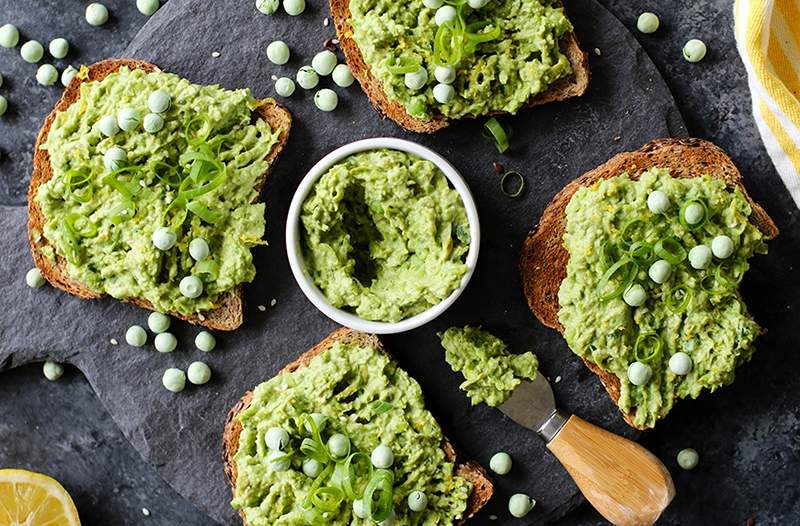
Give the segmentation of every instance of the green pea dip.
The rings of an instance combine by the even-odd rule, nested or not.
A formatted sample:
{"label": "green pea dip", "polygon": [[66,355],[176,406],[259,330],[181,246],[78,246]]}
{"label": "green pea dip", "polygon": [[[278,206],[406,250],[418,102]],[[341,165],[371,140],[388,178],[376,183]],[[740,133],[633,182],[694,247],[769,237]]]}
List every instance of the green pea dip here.
{"label": "green pea dip", "polygon": [[473,406],[483,402],[490,406],[495,407],[505,402],[522,380],[535,380],[538,368],[538,359],[533,353],[515,354],[508,353],[506,344],[499,338],[477,327],[466,326],[462,328],[453,327],[440,334],[441,343],[445,350],[445,359],[454,372],[460,372],[466,379],[459,387],[467,393]]}
{"label": "green pea dip", "polygon": [[[229,91],[216,86],[199,86],[172,74],[123,68],[102,80],[83,84],[79,101],[57,115],[43,148],[49,153],[53,177],[41,186],[35,198],[45,218],[43,234],[52,247],[45,256],[65,258],[68,275],[93,291],[120,299],[145,298],[157,311],[189,314],[213,309],[221,295],[256,276],[250,248],[261,243],[265,228],[264,205],[255,202],[258,196],[256,185],[268,168],[267,156],[277,142],[281,130],[273,130],[264,120],[251,118],[257,103],[247,90]],[[182,165],[181,155],[203,149],[188,143],[190,121],[207,131],[203,145],[225,169],[216,188],[193,199],[207,218],[214,215],[213,224],[180,207],[169,208],[178,195],[179,181],[186,181],[189,191],[196,190],[207,181],[187,181],[192,164]],[[135,108],[143,118],[148,112],[148,96],[159,89],[171,94],[171,107],[163,114],[164,128],[156,134],[146,133],[141,127],[131,132],[121,131],[109,139],[100,132],[97,125],[102,116],[115,115],[123,108]],[[103,154],[115,145],[126,151],[132,171],[119,174],[114,184],[106,180]],[[176,246],[166,252],[155,248],[150,238],[159,226],[172,226],[178,235]],[[194,300],[180,295],[179,280],[194,273],[203,278],[204,292]],[[212,257],[202,264],[191,259],[187,246],[195,237],[207,240]],[[83,173],[79,185],[69,184],[76,171]],[[178,225],[180,211],[187,215]],[[114,185],[131,194],[130,199]],[[136,212],[125,217],[126,209]]]}
{"label": "green pea dip", "polygon": [[435,164],[410,153],[387,149],[376,149],[355,154],[337,163],[324,173],[312,187],[302,206],[302,247],[307,271],[314,282],[334,307],[346,309],[367,320],[394,322],[416,315],[441,302],[459,287],[468,269],[465,259],[470,243],[470,231],[466,211],[460,196]]}
{"label": "green pea dip", "polygon": [[[282,373],[255,388],[250,406],[239,414],[238,419],[242,426],[238,451],[235,456],[237,479],[232,506],[243,512],[249,526],[307,526],[302,505],[315,481],[295,467],[285,471],[276,471],[270,467],[264,435],[271,426],[291,430],[291,420],[304,414],[319,413],[327,417],[328,431],[342,433],[350,438],[352,450],[370,455],[373,449],[382,444],[390,447],[394,455],[393,469],[395,482],[393,498],[397,526],[457,524],[465,511],[472,483],[454,473],[454,465],[447,460],[441,447],[443,434],[431,413],[426,410],[420,386],[382,352],[373,346],[359,346],[337,342],[297,371]],[[325,525],[366,525],[375,523],[352,516],[352,501],[346,500],[327,516]],[[405,501],[412,491],[423,491],[429,499],[425,511],[412,514]]]}
{"label": "green pea dip", "polygon": [[[426,8],[422,0],[399,2],[392,0],[350,0],[352,36],[372,74],[381,83],[388,99],[402,104],[412,116],[426,121],[439,114],[453,119],[499,112],[517,113],[534,96],[547,90],[554,82],[571,74],[572,68],[567,57],[559,48],[560,38],[573,29],[559,3],[549,0],[493,0],[477,11],[465,5],[461,7],[466,25],[477,23],[483,28],[476,32],[486,34],[499,28],[500,36],[493,40],[479,44],[474,51],[463,56],[456,67],[455,98],[444,104],[437,102],[433,95],[435,80],[434,42],[438,28],[435,19],[436,9]],[[429,82],[422,90],[414,91],[405,86],[403,74],[393,74],[388,68],[400,61],[412,61],[426,68]]]}
{"label": "green pea dip", "polygon": [[[707,175],[687,179],[671,177],[668,169],[653,168],[634,180],[626,174],[597,182],[576,192],[566,209],[567,224],[564,243],[569,253],[567,273],[559,292],[559,317],[567,343],[576,354],[617,377],[620,382],[619,408],[624,412],[634,411],[634,423],[640,427],[651,427],[668,413],[677,399],[689,396],[696,398],[704,389],[712,391],[733,381],[735,368],[750,359],[753,353],[753,342],[761,330],[749,314],[737,286],[749,266],[748,260],[754,253],[766,253],[765,237],[749,220],[752,209],[739,189],[730,191],[721,180]],[[721,234],[734,240],[735,253],[724,261],[715,258],[708,270],[696,270],[685,260],[673,266],[671,277],[661,286],[647,277],[648,261],[641,262],[635,281],[646,289],[648,300],[640,307],[630,307],[619,297],[603,301],[597,287],[611,264],[603,248],[609,240],[618,252],[614,259],[622,257],[622,232],[628,224],[627,241],[638,241],[653,245],[667,236],[676,239],[686,252],[700,244],[711,246],[712,239]],[[653,370],[652,378],[643,386],[633,385],[626,376],[629,364],[637,360],[633,347],[640,335],[653,335],[661,341],[659,354],[645,361]],[[700,228],[690,229],[679,222],[680,205],[690,199],[700,199],[708,208],[708,219]],[[676,375],[668,369],[669,358],[681,350],[693,359],[693,368],[687,376]],[[656,189],[668,195],[671,207],[665,214],[653,214],[647,207],[647,196]]]}

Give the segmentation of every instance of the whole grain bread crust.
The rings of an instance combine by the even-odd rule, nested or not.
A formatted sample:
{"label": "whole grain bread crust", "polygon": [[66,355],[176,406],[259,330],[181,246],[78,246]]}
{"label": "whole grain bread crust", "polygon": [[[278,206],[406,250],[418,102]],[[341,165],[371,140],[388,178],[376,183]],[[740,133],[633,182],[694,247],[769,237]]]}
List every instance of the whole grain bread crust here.
{"label": "whole grain bread crust", "polygon": [[[329,0],[330,13],[334,23],[340,47],[353,74],[377,111],[381,116],[390,118],[406,130],[423,133],[434,133],[448,126],[452,120],[440,115],[428,121],[418,119],[410,115],[402,104],[388,98],[380,81],[372,73],[353,37],[353,29],[350,22],[351,14],[349,7],[350,0]],[[573,31],[564,35],[559,42],[561,51],[566,55],[572,67],[573,73],[569,76],[559,80],[549,86],[547,90],[531,98],[525,107],[531,107],[583,95],[588,87],[590,77],[588,63],[588,55],[582,51],[577,37]],[[481,117],[477,115],[471,118]]]}
{"label": "whole grain bread crust", "polygon": [[[476,514],[489,500],[495,489],[484,468],[475,461],[462,461],[452,443],[445,438],[441,445],[448,461],[454,464],[456,474],[468,480],[472,485],[472,490],[469,496],[464,518],[456,524],[461,524]],[[234,458],[239,448],[239,438],[243,428],[237,418],[238,414],[249,406],[252,400],[252,391],[248,391],[230,410],[225,422],[223,436],[223,461],[225,473],[231,487],[231,492],[235,493],[237,477],[237,468]],[[336,342],[361,346],[373,346],[384,352],[387,352],[377,336],[358,332],[349,329],[341,328],[331,333],[327,337],[303,354],[298,359],[284,367],[278,374],[290,373],[308,365],[316,357]],[[245,526],[248,525],[244,515],[240,510],[240,515]]]}
{"label": "whole grain bread crust", "polygon": [[[30,247],[35,265],[39,268],[44,278],[54,287],[84,299],[97,299],[103,296],[91,290],[67,274],[65,260],[57,254],[54,260],[48,259],[41,250],[50,244],[43,234],[45,219],[35,199],[39,187],[53,177],[49,153],[40,147],[46,142],[49,132],[58,113],[64,111],[80,98],[81,85],[85,82],[99,81],[123,67],[151,72],[160,71],[157,66],[146,62],[130,59],[108,59],[89,66],[73,79],[51,113],[46,118],[35,143],[32,175],[28,193],[28,230]],[[243,288],[240,284],[234,290],[222,295],[216,307],[200,316],[196,314],[187,316],[174,311],[168,314],[194,324],[218,330],[234,330],[243,323]],[[268,122],[273,129],[281,129],[278,141],[267,156],[268,169],[257,182],[256,189],[260,193],[275,161],[287,142],[292,123],[291,113],[271,99],[264,99],[253,112],[253,119],[262,119]],[[130,298],[128,302],[150,310],[155,310],[150,302],[141,298]]]}
{"label": "whole grain bread crust", "polygon": [[[525,240],[520,261],[520,269],[524,292],[530,309],[543,324],[564,333],[558,318],[559,305],[558,291],[565,276],[569,255],[563,243],[566,224],[566,207],[577,190],[591,185],[601,179],[606,179],[626,173],[635,179],[643,172],[653,167],[668,168],[673,177],[688,178],[708,174],[724,181],[730,190],[737,188],[742,192],[752,208],[751,222],[770,240],[778,235],[778,230],[773,221],[761,206],[754,202],[745,189],[742,176],[732,161],[724,151],[710,142],[699,139],[658,139],[636,151],[620,153],[602,165],[584,174],[564,187],[552,200],[546,208],[538,224]],[[617,403],[620,396],[620,383],[616,376],[601,369],[595,364],[584,359],[586,366],[599,377],[610,397]],[[631,427],[645,429],[634,424],[633,411],[621,414]]]}

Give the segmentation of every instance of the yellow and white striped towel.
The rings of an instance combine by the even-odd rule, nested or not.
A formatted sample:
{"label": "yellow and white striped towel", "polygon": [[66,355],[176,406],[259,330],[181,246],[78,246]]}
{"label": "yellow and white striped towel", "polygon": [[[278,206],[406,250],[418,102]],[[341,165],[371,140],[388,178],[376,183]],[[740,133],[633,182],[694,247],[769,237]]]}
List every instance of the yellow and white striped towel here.
{"label": "yellow and white striped towel", "polygon": [[738,48],[747,69],[755,120],[767,150],[781,177],[798,207],[800,207],[800,0],[736,0],[734,8],[736,37]]}

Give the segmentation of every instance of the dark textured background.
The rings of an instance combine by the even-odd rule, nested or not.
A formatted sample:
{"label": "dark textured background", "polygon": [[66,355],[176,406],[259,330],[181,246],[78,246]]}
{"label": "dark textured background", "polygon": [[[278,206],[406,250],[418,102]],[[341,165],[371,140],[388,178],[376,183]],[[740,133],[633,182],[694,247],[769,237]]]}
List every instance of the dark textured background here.
{"label": "dark textured background", "polygon": [[[728,4],[674,2],[631,7],[620,2],[607,5],[630,27],[642,8],[658,9],[664,25],[656,36],[638,37],[668,80],[693,135],[712,138],[731,153],[744,173],[752,194],[766,206],[784,232],[769,257],[758,260],[746,283],[746,293],[755,316],[770,329],[753,363],[741,370],[738,384],[693,403],[684,403],[644,441],[672,468],[679,495],[663,521],[667,524],[738,524],[753,516],[760,523],[790,524],[800,520],[797,498],[798,444],[796,354],[798,339],[791,331],[798,279],[789,272],[797,260],[797,213],[767,160],[752,124],[743,68],[734,50]],[[185,349],[169,359],[106,344],[142,313],[106,302],[90,306],[51,292],[33,297],[19,283],[29,258],[19,242],[6,248],[13,254],[4,271],[4,298],[21,298],[25,303],[3,327],[2,365],[9,367],[35,356],[52,355],[78,363],[126,433],[161,473],[185,491],[219,484],[218,466],[193,465],[195,443],[217,449],[219,412],[242,390],[275,370],[281,362],[267,346],[247,378],[229,378],[225,353],[241,352],[235,341],[252,336],[254,323],[264,341],[273,341],[270,327],[297,314],[300,322],[282,334],[305,345],[319,338],[327,328],[310,306],[291,312],[296,292],[285,265],[279,227],[292,188],[314,159],[306,159],[306,146],[322,152],[350,138],[314,132],[333,119],[314,112],[306,95],[289,103],[301,121],[266,193],[272,216],[271,248],[261,253],[260,278],[250,292],[250,330],[239,337],[224,337],[223,351],[209,357],[218,374],[215,383],[172,400],[156,387],[139,393],[120,386],[150,381],[174,360],[187,363],[198,355]],[[444,320],[409,336],[437,353],[430,334],[448,322],[482,321],[520,347],[535,349],[544,359],[546,373],[565,377],[557,390],[585,416],[620,426],[594,381],[582,372],[556,336],[540,327],[519,305],[518,293],[495,289],[496,277],[509,274],[516,283],[512,262],[524,231],[531,226],[556,187],[618,149],[636,147],[662,125],[670,104],[665,94],[648,104],[635,104],[661,83],[648,77],[649,62],[618,35],[608,32],[597,14],[573,12],[586,48],[600,47],[604,56],[592,58],[595,75],[589,100],[540,111],[516,120],[520,141],[533,144],[512,154],[507,164],[524,166],[531,188],[523,201],[508,205],[471,162],[454,152],[476,151],[475,157],[494,158],[488,145],[470,142],[477,126],[467,125],[467,133],[449,132],[427,142],[453,160],[476,190],[484,226],[493,225],[472,287]],[[60,478],[74,495],[85,524],[206,524],[210,521],[178,497],[132,451],[79,374],[72,371],[60,384],[47,383],[34,366],[0,374],[0,464],[39,469]],[[268,95],[273,67],[251,48],[267,37],[237,38],[214,25],[164,13],[154,20],[132,47],[140,55],[198,81],[237,79],[232,85],[253,85],[257,96]],[[108,2],[116,16],[109,26],[92,30],[82,20],[83,5],[76,2],[0,2],[4,16],[43,42],[59,33],[81,46],[67,58],[79,63],[121,53],[145,19],[126,2]],[[0,161],[5,203],[19,202],[24,196],[33,138],[41,120],[57,96],[56,88],[39,88],[32,77],[36,67],[22,63],[14,51],[0,50],[6,81],[0,91],[10,99],[12,109],[0,121],[0,149],[10,157]],[[507,439],[515,430],[489,410],[468,411],[464,402],[452,395],[428,390],[428,400],[450,429],[458,426],[467,453],[484,461],[496,443],[523,458],[529,445]],[[546,478],[535,464],[553,460],[541,456],[541,446],[531,441],[535,453],[524,462],[531,471],[501,480],[503,492],[525,486],[548,508],[554,501],[546,495],[563,477]],[[403,135],[390,124],[375,124],[355,86],[332,118],[371,126],[369,134]],[[448,389],[458,383],[442,364],[400,358],[425,387],[446,376]],[[712,48],[707,61],[692,66],[679,59],[682,41],[700,35]],[[673,460],[676,450],[689,445],[701,451],[701,466],[692,473],[678,472]],[[591,138],[561,131],[556,142],[536,149],[537,131],[577,125]],[[82,316],[105,316],[113,328],[85,334]],[[5,211],[4,229],[21,236],[21,221],[13,211]],[[567,524],[593,524],[599,521],[590,510],[565,518]],[[260,314],[253,306],[278,298],[275,313]],[[293,23],[318,22],[321,29],[322,12],[312,10]],[[304,38],[303,55],[310,55],[324,38]],[[221,51],[219,66],[205,67],[211,50]],[[630,105],[633,115],[614,114],[619,99]],[[42,338],[36,328],[52,325],[63,330]],[[633,86],[609,100],[607,91],[616,86]],[[291,45],[300,39],[289,24],[285,38]],[[247,22],[252,12],[236,12],[234,23]],[[589,102],[605,110],[604,121],[587,106]],[[493,510],[503,518],[503,498],[498,498]],[[139,512],[144,505],[154,512],[147,520]],[[47,342],[47,347],[28,345],[24,342]],[[401,338],[389,341],[401,350]],[[476,299],[486,305],[476,312]],[[55,324],[48,319],[59,309]]]}

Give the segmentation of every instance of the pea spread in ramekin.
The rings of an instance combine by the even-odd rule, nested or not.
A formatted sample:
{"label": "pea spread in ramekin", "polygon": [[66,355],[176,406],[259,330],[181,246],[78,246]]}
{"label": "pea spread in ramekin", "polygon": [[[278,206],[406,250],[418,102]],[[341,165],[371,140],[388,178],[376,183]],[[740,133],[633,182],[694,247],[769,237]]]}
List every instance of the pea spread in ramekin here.
{"label": "pea spread in ramekin", "polygon": [[[376,347],[337,343],[294,372],[281,374],[255,388],[251,404],[237,416],[242,428],[235,460],[237,475],[232,506],[242,511],[250,526],[305,526],[309,524],[328,524],[334,526],[375,524],[377,522],[355,517],[354,510],[361,512],[365,493],[370,493],[369,482],[386,475],[388,481],[374,507],[394,516],[393,524],[400,526],[457,524],[465,511],[471,487],[470,482],[454,473],[454,468],[442,449],[443,434],[433,416],[425,408],[420,386]],[[427,503],[420,511],[411,511],[408,496],[421,491]]]}
{"label": "pea spread in ramekin", "polygon": [[620,384],[619,408],[624,412],[633,411],[636,426],[651,427],[669,412],[677,398],[696,397],[705,389],[712,391],[733,381],[736,367],[750,359],[760,328],[749,314],[738,288],[752,254],[767,252],[763,234],[748,220],[752,210],[741,191],[726,189],[725,182],[707,175],[686,179],[673,178],[667,169],[653,168],[634,180],[623,174],[577,190],[567,207],[564,242],[569,254],[567,273],[559,292],[559,317],[567,342],[576,354],[619,378]]}
{"label": "pea spread in ramekin", "polygon": [[550,0],[496,0],[469,2],[443,2],[416,0],[400,2],[392,0],[350,0],[352,36],[372,74],[382,84],[386,97],[403,105],[410,115],[426,121],[437,115],[454,118],[500,112],[516,113],[533,97],[547,90],[554,82],[571,74],[572,68],[567,57],[559,48],[559,39],[573,29],[563,10]]}
{"label": "pea spread in ramekin", "polygon": [[314,183],[302,206],[302,249],[308,274],[333,306],[353,312],[364,319],[386,322],[396,322],[420,313],[442,301],[459,287],[468,269],[465,259],[470,243],[470,230],[465,207],[459,193],[451,187],[445,175],[431,162],[409,153],[386,149],[376,149],[355,154],[335,164]]}
{"label": "pea spread in ramekin", "polygon": [[82,83],[80,99],[57,115],[43,147],[49,154],[53,177],[41,186],[35,198],[45,218],[43,234],[52,248],[44,252],[47,257],[62,256],[66,261],[68,275],[93,291],[121,299],[144,298],[158,310],[186,315],[211,309],[221,295],[256,276],[250,250],[265,235],[264,204],[254,203],[258,194],[256,186],[268,168],[266,157],[278,140],[279,132],[264,121],[251,118],[257,103],[246,90],[230,91],[214,86],[199,86],[171,74],[122,68],[100,81]]}

